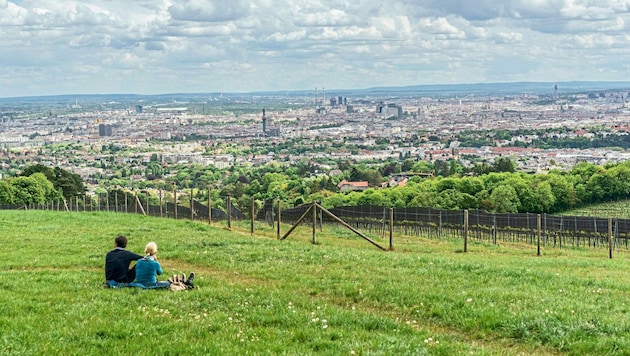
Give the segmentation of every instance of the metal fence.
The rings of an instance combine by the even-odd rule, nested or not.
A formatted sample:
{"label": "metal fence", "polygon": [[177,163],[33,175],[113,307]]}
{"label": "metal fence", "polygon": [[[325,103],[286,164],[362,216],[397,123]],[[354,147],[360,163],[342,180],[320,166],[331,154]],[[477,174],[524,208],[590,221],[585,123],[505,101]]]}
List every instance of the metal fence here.
{"label": "metal fence", "polygon": [[[544,246],[562,247],[566,246],[585,247],[608,247],[611,231],[613,247],[623,247],[628,248],[630,235],[630,219],[576,216],[540,215],[540,228],[538,224],[539,214],[527,213],[494,213],[481,210],[442,210],[424,207],[410,208],[394,208],[372,205],[333,207],[330,212],[356,229],[375,235],[398,234],[409,236],[419,236],[437,239],[466,237],[470,240],[489,243],[514,242],[536,244],[539,238]],[[312,206],[308,204],[278,211],[279,202],[268,200],[253,214],[254,210],[249,208],[243,211],[231,203],[230,198],[226,198],[227,209],[214,208],[211,201],[204,202],[193,199],[188,199],[167,201],[160,196],[159,204],[151,204],[148,198],[142,201],[136,193],[131,192],[113,200],[111,196],[105,194],[65,201],[58,201],[36,206],[0,205],[0,209],[37,209],[75,211],[105,211],[123,213],[133,213],[168,218],[197,220],[211,222],[227,221],[228,227],[231,220],[251,220],[253,230],[253,220],[273,225],[277,223],[278,217],[282,223],[293,224]],[[319,223],[335,223],[334,219],[327,215],[319,213]],[[464,220],[467,213],[468,217],[467,225]]]}

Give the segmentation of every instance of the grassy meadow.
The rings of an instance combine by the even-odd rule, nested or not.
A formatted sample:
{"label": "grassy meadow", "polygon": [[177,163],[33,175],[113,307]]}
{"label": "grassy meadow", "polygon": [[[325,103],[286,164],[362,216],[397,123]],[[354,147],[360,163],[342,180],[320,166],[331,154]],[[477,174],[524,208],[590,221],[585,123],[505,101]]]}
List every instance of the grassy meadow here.
{"label": "grassy meadow", "polygon": [[[630,253],[619,249],[611,261],[605,249],[545,249],[539,258],[533,246],[503,244],[498,246],[470,243],[468,253],[463,253],[461,241],[398,238],[395,251],[384,252],[345,230],[326,226],[315,244],[310,243],[311,229],[301,226],[286,241],[278,241],[270,228],[252,237],[245,224],[228,231],[221,226],[181,220],[162,219],[130,214],[86,212],[0,211],[0,354],[90,355],[95,354],[179,355],[281,354],[292,355],[499,355],[546,354],[599,355],[627,354],[630,349]],[[129,237],[128,249],[141,253],[147,241],[157,241],[165,281],[171,273],[195,271],[197,289],[180,292],[163,290],[107,289],[100,286],[104,279],[104,256],[119,233]],[[377,240],[386,247],[388,241]]]}

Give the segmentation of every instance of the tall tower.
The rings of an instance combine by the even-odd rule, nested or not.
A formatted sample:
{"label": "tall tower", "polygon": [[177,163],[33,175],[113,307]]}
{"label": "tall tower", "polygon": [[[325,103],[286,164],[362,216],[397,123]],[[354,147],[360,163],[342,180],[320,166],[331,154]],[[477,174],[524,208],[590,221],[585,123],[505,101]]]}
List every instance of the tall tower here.
{"label": "tall tower", "polygon": [[555,85],[554,86],[554,99],[555,99],[559,98],[557,96],[557,92],[558,88],[557,84]]}
{"label": "tall tower", "polygon": [[262,125],[263,135],[266,135],[266,127],[267,121],[265,111],[265,109],[263,109],[262,112]]}

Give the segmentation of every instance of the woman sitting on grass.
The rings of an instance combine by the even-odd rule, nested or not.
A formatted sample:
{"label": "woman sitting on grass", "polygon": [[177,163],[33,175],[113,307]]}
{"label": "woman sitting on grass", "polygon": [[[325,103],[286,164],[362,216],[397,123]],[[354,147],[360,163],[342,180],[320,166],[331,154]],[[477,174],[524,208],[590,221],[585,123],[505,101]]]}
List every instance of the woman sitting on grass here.
{"label": "woman sitting on grass", "polygon": [[145,257],[137,261],[136,266],[136,282],[141,284],[148,288],[169,288],[171,283],[167,281],[161,282],[157,282],[157,276],[163,273],[161,266],[157,259],[157,244],[154,242],[149,242],[145,248]]}

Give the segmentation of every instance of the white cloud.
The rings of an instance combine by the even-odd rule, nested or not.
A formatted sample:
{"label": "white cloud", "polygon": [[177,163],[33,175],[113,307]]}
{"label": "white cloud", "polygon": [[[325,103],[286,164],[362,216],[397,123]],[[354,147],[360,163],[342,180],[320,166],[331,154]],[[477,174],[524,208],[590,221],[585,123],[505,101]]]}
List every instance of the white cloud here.
{"label": "white cloud", "polygon": [[[374,0],[136,0],[28,0],[22,1],[0,0],[0,72],[16,74],[0,76],[0,96],[34,95],[53,92],[90,92],[121,91],[154,92],[284,90],[326,86],[330,88],[379,86],[386,77],[387,85],[406,85],[427,83],[489,81],[508,78],[520,80],[575,80],[587,78],[619,79],[619,63],[630,61],[626,23],[630,20],[630,0],[476,0],[473,7],[470,0],[394,0],[387,3]],[[292,73],[279,80],[270,79],[277,73]],[[563,69],[567,62],[576,67],[570,71]]]}

